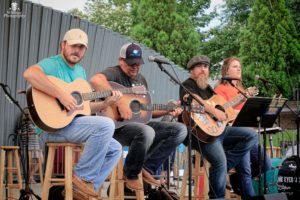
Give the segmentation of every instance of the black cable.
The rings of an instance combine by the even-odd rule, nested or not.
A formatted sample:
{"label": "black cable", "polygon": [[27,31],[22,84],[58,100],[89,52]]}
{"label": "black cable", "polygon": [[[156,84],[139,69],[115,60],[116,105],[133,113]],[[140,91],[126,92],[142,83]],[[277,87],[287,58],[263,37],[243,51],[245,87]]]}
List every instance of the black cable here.
{"label": "black cable", "polygon": [[[41,198],[33,192],[33,191],[30,187],[28,179],[29,160],[28,151],[28,130],[27,132],[26,150],[25,153],[26,157],[24,159],[24,155],[22,153],[22,140],[21,142],[18,134],[17,137],[17,141],[19,142],[21,162],[22,163],[23,173],[25,177],[25,189],[21,189],[20,193],[21,193],[19,200],[29,200],[30,196],[32,199],[31,195],[35,196],[38,200],[41,200]],[[23,116],[27,116],[27,118],[29,114],[28,114],[24,111],[28,108],[22,108],[17,100],[15,100],[10,93],[11,93],[11,89],[6,84],[0,83],[0,85],[2,88],[7,98],[10,102],[15,104],[19,109],[22,115],[21,116],[21,121]],[[26,165],[24,164],[27,157],[27,160]],[[26,170],[27,168],[27,172]]]}

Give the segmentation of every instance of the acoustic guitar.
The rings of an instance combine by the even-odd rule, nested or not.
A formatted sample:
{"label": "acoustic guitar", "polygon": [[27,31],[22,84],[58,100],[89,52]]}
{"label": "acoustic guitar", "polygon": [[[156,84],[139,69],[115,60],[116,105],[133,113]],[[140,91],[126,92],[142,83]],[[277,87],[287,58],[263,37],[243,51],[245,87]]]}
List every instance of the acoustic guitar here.
{"label": "acoustic guitar", "polygon": [[[136,94],[130,93],[132,94],[127,94],[123,95],[123,99],[126,103],[127,108],[131,109],[132,113],[132,118],[128,120],[123,119],[120,114],[116,105],[112,105],[105,109],[97,113],[99,115],[109,117],[114,120],[116,129],[117,128],[119,128],[129,123],[136,122],[142,123],[146,123],[151,120],[153,111],[156,110],[174,111],[175,109],[179,107],[176,103],[172,102],[171,102],[167,104],[152,104],[151,101],[151,97],[149,93],[148,93],[144,95]],[[199,105],[195,105],[191,107],[189,106],[180,106],[183,110],[186,110],[190,112],[197,113],[204,112],[204,108]],[[119,89],[117,87],[113,86],[111,86],[115,89]]]}
{"label": "acoustic guitar", "polygon": [[[26,93],[27,103],[32,121],[40,128],[45,131],[49,132],[53,132],[66,126],[71,123],[74,118],[79,115],[91,115],[90,101],[99,99],[107,97],[112,95],[112,91],[93,92],[89,84],[86,80],[81,79],[77,79],[71,83],[67,83],[62,80],[52,76],[48,76],[48,79],[54,84],[68,92],[76,99],[77,103],[76,109],[68,111],[59,101],[59,100],[33,87],[29,87]],[[143,94],[147,94],[147,89],[143,86],[135,86],[130,88],[118,87],[121,92],[125,94],[128,93]],[[118,83],[110,82],[111,85],[119,85]]]}
{"label": "acoustic guitar", "polygon": [[[237,114],[233,108],[244,100],[246,98],[241,94],[240,94],[234,98],[230,101],[226,101],[222,96],[218,95],[213,95],[210,99],[206,100],[206,103],[213,106],[218,109],[226,113],[227,119],[224,121],[219,121],[210,114],[211,113],[205,112],[201,113],[185,112],[183,113],[182,118],[184,123],[189,126],[191,123],[193,134],[201,141],[207,143],[213,142],[218,136],[222,134],[227,124],[227,123],[231,122],[235,119]],[[247,95],[254,96],[258,94],[258,90],[254,87],[247,88]],[[191,104],[198,104],[194,99]],[[200,98],[197,94],[196,96]]]}

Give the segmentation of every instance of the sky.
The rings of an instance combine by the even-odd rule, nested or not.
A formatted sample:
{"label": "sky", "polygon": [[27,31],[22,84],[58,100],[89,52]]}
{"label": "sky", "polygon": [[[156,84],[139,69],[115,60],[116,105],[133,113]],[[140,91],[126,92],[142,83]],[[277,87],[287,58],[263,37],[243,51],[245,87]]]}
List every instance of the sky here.
{"label": "sky", "polygon": [[83,10],[85,3],[88,0],[27,0],[36,3],[41,4],[45,6],[51,7],[56,10],[60,10],[61,11],[66,12],[71,9],[76,8]]}
{"label": "sky", "polygon": [[[50,7],[54,8],[54,9],[66,12],[71,9],[74,8],[78,8],[79,10],[83,10],[86,1],[88,0],[28,0],[30,1]],[[219,5],[224,3],[224,0],[211,0],[211,10],[214,6]]]}
{"label": "sky", "polygon": [[[66,12],[71,9],[76,8],[83,11],[84,10],[84,6],[87,1],[88,0],[28,0],[35,3],[42,4],[42,5],[50,7],[56,10],[60,10],[61,11]],[[209,9],[210,10],[211,10],[216,6],[220,6],[218,5],[224,4],[224,0],[211,0],[211,5]],[[218,25],[220,22],[218,19],[214,20],[210,23],[209,27],[212,27]]]}

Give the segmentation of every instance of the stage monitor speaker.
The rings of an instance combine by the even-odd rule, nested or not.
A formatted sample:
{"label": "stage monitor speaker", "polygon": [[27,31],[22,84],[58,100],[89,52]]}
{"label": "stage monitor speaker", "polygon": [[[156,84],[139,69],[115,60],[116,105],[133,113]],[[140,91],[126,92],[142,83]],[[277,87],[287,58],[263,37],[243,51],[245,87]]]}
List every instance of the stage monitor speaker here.
{"label": "stage monitor speaker", "polygon": [[285,193],[275,193],[273,194],[266,194],[262,196],[258,196],[250,198],[250,200],[288,200],[288,199]]}

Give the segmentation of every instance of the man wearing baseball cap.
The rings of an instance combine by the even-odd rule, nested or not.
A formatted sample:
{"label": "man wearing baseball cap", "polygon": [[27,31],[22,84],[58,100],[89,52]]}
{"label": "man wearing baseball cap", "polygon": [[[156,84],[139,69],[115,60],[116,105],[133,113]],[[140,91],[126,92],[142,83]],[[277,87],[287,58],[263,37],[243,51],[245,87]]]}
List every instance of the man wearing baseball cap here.
{"label": "man wearing baseball cap", "polygon": [[[205,141],[206,138],[195,133],[197,137],[193,135],[192,140],[192,148],[198,150],[210,164],[209,175],[209,182],[210,188],[209,195],[210,199],[225,198],[226,180],[227,172],[238,164],[244,155],[246,155],[257,141],[257,134],[249,128],[224,126],[224,131],[217,137],[208,141]],[[206,115],[202,114],[199,118],[200,121],[206,121],[208,127],[209,125],[212,131],[220,127],[219,122],[226,121],[227,117],[225,113],[214,107],[220,102],[213,102],[207,103],[206,100],[208,100],[215,94],[208,82],[209,76],[209,69],[210,61],[208,57],[203,55],[195,56],[187,63],[187,68],[190,72],[190,77],[183,82],[184,87],[196,95],[198,99],[204,107]],[[180,86],[179,95],[184,105],[188,98],[189,94]],[[197,132],[198,131],[205,135],[204,129],[194,121],[198,125],[196,129],[192,128]],[[216,124],[208,123],[213,116],[216,120]],[[205,136],[210,137],[209,132]],[[186,143],[187,139],[183,142]]]}
{"label": "man wearing baseball cap", "polygon": [[[152,176],[161,165],[181,142],[183,141],[187,134],[187,130],[184,124],[173,122],[166,122],[152,121],[143,123],[138,121],[129,121],[133,118],[133,114],[129,106],[128,98],[122,98],[116,103],[117,110],[120,114],[120,118],[124,121],[128,123],[121,127],[116,129],[113,137],[123,145],[125,146],[129,146],[129,151],[127,155],[124,167],[124,174],[126,187],[133,190],[142,190],[143,188],[142,182],[138,181],[138,174],[142,172],[143,179],[147,184],[159,186],[161,182]],[[127,43],[122,46],[120,50],[119,60],[119,65],[113,67],[109,67],[92,77],[91,82],[94,88],[99,91],[104,90],[108,90],[112,88],[108,81],[116,82],[126,87],[132,87],[136,85],[143,85],[148,89],[147,83],[143,75],[139,73],[141,66],[144,62],[142,56],[142,49],[137,43]],[[152,111],[152,117],[158,117],[169,114],[175,116],[176,116],[181,112],[181,108],[176,108],[173,112],[163,111]],[[143,117],[135,116],[134,119]],[[147,95],[140,95],[142,98]]]}
{"label": "man wearing baseball cap", "polygon": [[[115,127],[113,122],[110,118],[97,116],[79,116],[74,118],[72,122],[65,127],[57,130],[51,133],[45,132],[41,134],[41,139],[45,142],[60,142],[85,143],[84,151],[74,169],[72,180],[73,186],[73,199],[89,199],[89,197],[98,197],[98,190],[120,158],[122,147],[116,140],[112,138]],[[83,58],[88,46],[88,38],[86,33],[79,29],[72,29],[67,31],[63,39],[60,44],[61,50],[60,54],[44,59],[24,71],[24,77],[34,88],[58,100],[63,105],[65,110],[69,113],[77,109],[77,101],[73,96],[57,83],[55,83],[48,78],[48,76],[53,76],[70,84],[77,79],[87,79],[85,69],[79,63]],[[90,103],[91,108],[91,112],[97,110],[103,109],[115,102],[123,95],[117,91],[113,91],[113,96],[107,98],[102,102]],[[43,188],[42,194],[49,194]],[[80,88],[76,88],[73,84],[74,90],[80,90]]]}

